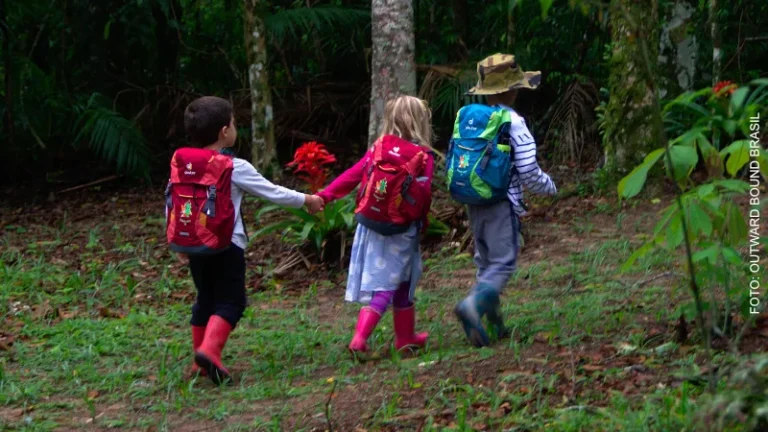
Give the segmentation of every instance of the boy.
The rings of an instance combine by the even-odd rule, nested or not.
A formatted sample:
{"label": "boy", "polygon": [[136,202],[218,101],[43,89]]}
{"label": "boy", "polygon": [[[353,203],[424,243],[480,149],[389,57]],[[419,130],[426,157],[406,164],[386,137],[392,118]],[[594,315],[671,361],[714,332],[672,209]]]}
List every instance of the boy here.
{"label": "boy", "polygon": [[467,338],[476,346],[486,346],[490,343],[482,322],[482,316],[487,315],[493,331],[498,337],[508,336],[500,310],[499,297],[515,269],[519,248],[520,217],[526,213],[522,190],[524,185],[531,192],[544,195],[554,195],[557,189],[551,178],[540,169],[536,161],[536,144],[523,119],[511,107],[515,102],[519,89],[535,89],[541,81],[541,72],[523,72],[516,62],[513,55],[496,54],[481,61],[477,64],[478,84],[468,91],[469,95],[487,95],[487,105],[493,108],[507,110],[509,117],[502,111],[505,124],[499,131],[499,140],[512,146],[512,152],[507,145],[497,146],[506,148],[512,158],[509,182],[505,200],[503,188],[500,201],[486,205],[468,205],[468,213],[475,244],[474,262],[477,268],[477,281],[470,294],[456,306],[454,311],[464,328]]}
{"label": "boy", "polygon": [[[179,253],[179,260],[188,263],[197,292],[196,302],[192,308],[191,326],[195,361],[191,372],[206,375],[216,384],[228,381],[231,376],[221,361],[221,353],[230,333],[242,316],[246,305],[245,282],[245,258],[244,253],[248,240],[240,210],[243,197],[246,192],[277,204],[298,208],[306,205],[311,213],[321,210],[323,206],[322,198],[311,196],[275,185],[262,177],[251,164],[243,159],[233,158],[231,181],[231,198],[234,209],[235,224],[229,249],[215,255],[203,256],[188,256]],[[185,128],[191,147],[198,147],[223,153],[230,152],[237,138],[232,106],[229,101],[216,97],[202,97],[192,102],[185,110],[184,119]]]}

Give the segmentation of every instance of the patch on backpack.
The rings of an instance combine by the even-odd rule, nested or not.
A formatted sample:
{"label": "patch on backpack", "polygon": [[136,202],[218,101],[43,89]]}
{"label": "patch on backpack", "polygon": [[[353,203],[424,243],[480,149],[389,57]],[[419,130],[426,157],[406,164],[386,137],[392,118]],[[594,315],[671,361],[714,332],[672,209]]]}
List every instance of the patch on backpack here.
{"label": "patch on backpack", "polygon": [[187,201],[182,207],[181,213],[180,216],[183,217],[187,218],[191,217],[192,213],[192,210],[191,201]]}
{"label": "patch on backpack", "polygon": [[458,168],[461,169],[467,168],[469,165],[468,159],[466,155],[461,155],[459,159],[459,163]]}

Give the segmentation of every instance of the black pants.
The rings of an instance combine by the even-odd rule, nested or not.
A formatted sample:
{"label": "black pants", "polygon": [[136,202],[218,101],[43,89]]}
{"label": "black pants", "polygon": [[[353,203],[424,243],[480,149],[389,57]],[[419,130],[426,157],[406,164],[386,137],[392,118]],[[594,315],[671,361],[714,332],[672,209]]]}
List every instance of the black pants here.
{"label": "black pants", "polygon": [[217,315],[224,319],[234,328],[242,316],[246,306],[245,283],[245,259],[243,249],[233,245],[226,251],[217,255],[202,257],[190,257],[190,269],[197,292],[197,299],[192,311],[191,326],[205,326],[212,315]]}

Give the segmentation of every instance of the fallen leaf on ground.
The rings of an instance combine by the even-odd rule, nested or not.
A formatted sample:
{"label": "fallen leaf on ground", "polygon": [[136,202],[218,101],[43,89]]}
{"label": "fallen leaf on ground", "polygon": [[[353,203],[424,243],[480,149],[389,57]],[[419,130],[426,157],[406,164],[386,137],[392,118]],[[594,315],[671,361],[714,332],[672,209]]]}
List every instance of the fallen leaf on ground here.
{"label": "fallen leaf on ground", "polygon": [[76,312],[70,311],[65,310],[59,307],[57,311],[60,318],[65,319],[71,319],[76,316]]}
{"label": "fallen leaf on ground", "polygon": [[102,307],[99,311],[101,317],[108,318],[117,318],[119,319],[124,318],[124,314],[120,312],[118,312],[106,307]]}
{"label": "fallen leaf on ground", "polygon": [[581,367],[586,371],[593,372],[597,371],[601,371],[605,370],[605,367],[600,365],[590,364],[586,364]]}

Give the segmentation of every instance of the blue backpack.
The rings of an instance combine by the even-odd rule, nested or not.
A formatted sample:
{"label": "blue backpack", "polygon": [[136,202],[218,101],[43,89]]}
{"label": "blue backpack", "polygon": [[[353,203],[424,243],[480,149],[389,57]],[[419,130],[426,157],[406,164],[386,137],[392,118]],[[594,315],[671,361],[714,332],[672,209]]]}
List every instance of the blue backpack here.
{"label": "blue backpack", "polygon": [[502,137],[507,137],[511,124],[511,113],[506,109],[478,104],[471,104],[460,109],[455,122],[453,136],[449,143],[446,165],[448,188],[453,199],[463,204],[478,205],[492,204],[506,199],[511,176],[512,162],[510,141],[502,142]]}

